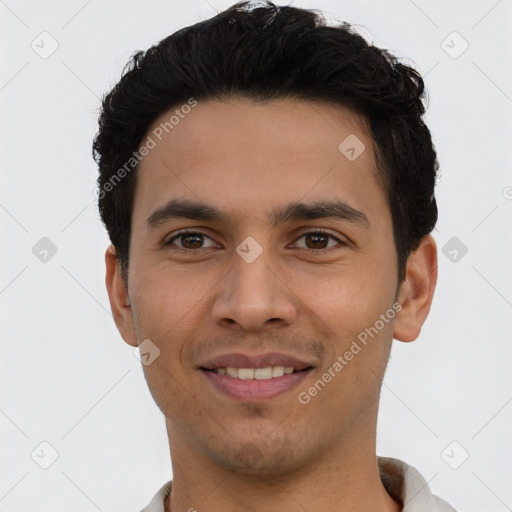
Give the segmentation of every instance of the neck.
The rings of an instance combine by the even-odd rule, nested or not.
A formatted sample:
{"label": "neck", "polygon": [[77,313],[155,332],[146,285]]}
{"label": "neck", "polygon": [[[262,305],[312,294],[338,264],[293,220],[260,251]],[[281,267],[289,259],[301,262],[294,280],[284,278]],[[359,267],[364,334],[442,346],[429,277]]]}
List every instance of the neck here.
{"label": "neck", "polygon": [[248,510],[274,512],[291,509],[312,511],[329,510],[340,512],[357,510],[361,512],[379,511],[384,512],[399,512],[401,507],[386,491],[380,478],[375,448],[375,427],[363,429],[360,423],[354,428],[355,435],[347,435],[323,453],[299,467],[278,473],[261,471],[256,474],[235,472],[219,464],[192,445],[168,421],[167,425],[172,456],[173,474],[172,492],[165,504],[165,512],[223,512],[239,510]]}

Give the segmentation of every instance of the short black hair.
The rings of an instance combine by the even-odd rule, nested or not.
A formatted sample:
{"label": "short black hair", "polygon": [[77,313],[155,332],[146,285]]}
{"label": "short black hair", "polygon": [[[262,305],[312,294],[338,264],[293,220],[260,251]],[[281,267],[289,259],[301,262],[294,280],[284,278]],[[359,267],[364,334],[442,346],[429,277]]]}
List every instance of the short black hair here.
{"label": "short black hair", "polygon": [[210,19],[179,30],[144,52],[136,52],[125,67],[121,79],[103,99],[99,120],[99,130],[93,142],[93,155],[99,167],[98,190],[99,210],[121,266],[124,282],[127,287],[132,214],[139,146],[149,127],[155,119],[172,108],[195,101],[236,97],[263,101],[288,98],[326,101],[348,107],[366,119],[371,130],[380,180],[385,188],[393,222],[394,240],[397,254],[399,283],[404,280],[407,257],[433,229],[437,220],[437,208],[434,191],[439,166],[429,130],[423,121],[426,95],[423,79],[417,71],[401,62],[387,50],[376,47],[368,42],[346,22],[329,26],[320,12],[259,1],[238,3]]}

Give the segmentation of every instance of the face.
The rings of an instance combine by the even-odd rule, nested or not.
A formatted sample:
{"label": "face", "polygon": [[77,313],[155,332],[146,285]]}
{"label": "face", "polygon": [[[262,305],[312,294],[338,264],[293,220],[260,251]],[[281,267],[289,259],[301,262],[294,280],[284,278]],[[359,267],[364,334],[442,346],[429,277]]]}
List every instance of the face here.
{"label": "face", "polygon": [[[287,99],[263,103],[234,99],[202,101],[160,140],[139,165],[133,211],[128,286],[130,305],[115,317],[125,340],[133,346],[150,339],[149,352],[160,355],[144,368],[150,391],[166,418],[171,443],[232,470],[269,474],[300,467],[374,430],[378,398],[396,321],[397,263],[389,205],[382,185],[377,180],[373,146],[364,122],[348,109],[319,102]],[[173,114],[165,113],[148,131],[149,135]]]}

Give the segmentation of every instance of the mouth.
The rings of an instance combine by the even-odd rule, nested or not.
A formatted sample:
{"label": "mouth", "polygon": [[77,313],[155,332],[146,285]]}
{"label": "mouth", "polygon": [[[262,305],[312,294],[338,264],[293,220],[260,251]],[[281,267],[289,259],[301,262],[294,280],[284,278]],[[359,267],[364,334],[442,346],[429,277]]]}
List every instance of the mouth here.
{"label": "mouth", "polygon": [[270,399],[289,391],[299,385],[314,368],[312,364],[281,354],[270,354],[255,356],[248,356],[240,354],[230,354],[232,355],[221,356],[202,364],[198,368],[212,385],[215,390],[237,401],[248,402],[258,402]]}
{"label": "mouth", "polygon": [[221,367],[209,370],[202,368],[207,371],[213,371],[220,375],[228,375],[229,377],[236,378],[243,380],[266,380],[281,377],[284,375],[289,375],[304,370],[298,370],[291,366],[269,366],[261,368],[245,368],[227,367],[225,368]]}

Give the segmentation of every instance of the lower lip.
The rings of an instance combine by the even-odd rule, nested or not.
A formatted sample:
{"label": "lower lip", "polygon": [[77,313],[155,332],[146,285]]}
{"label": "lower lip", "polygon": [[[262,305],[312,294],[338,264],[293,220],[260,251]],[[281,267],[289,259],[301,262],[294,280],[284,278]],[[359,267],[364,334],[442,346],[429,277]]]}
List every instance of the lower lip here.
{"label": "lower lip", "polygon": [[201,370],[208,380],[219,390],[225,394],[236,400],[247,402],[257,402],[273,398],[294,388],[309,374],[311,368],[291,374],[286,374],[280,377],[274,377],[270,379],[260,380],[246,380],[219,374],[215,371]]}

